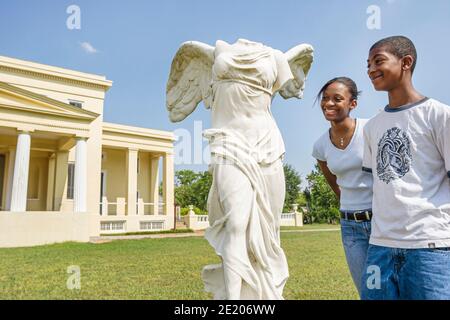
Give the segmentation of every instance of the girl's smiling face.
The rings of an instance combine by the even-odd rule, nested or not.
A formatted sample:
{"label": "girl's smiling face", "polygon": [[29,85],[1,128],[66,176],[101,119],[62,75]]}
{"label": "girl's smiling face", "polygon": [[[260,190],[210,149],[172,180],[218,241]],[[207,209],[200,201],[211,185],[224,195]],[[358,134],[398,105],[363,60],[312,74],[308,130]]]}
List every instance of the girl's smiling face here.
{"label": "girl's smiling face", "polygon": [[356,100],[352,98],[350,91],[347,86],[339,82],[333,82],[325,89],[322,95],[321,100],[321,107],[326,120],[331,121],[339,122],[343,120],[349,116],[351,110],[355,108],[357,104]]}

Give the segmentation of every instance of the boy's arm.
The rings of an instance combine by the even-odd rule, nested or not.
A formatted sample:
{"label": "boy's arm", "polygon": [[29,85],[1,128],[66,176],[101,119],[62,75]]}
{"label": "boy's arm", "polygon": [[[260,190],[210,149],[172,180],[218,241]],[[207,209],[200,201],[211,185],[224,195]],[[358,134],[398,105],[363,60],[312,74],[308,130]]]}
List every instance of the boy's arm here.
{"label": "boy's arm", "polygon": [[367,124],[364,128],[363,132],[364,140],[364,150],[363,155],[362,170],[369,173],[372,173],[372,153],[368,131],[369,131],[368,125]]}

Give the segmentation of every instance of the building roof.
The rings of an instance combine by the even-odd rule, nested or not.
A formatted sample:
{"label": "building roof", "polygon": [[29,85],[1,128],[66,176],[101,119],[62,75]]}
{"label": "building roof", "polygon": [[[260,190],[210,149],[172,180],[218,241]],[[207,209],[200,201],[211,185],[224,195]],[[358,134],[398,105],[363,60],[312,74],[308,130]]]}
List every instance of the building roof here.
{"label": "building roof", "polygon": [[4,71],[16,73],[28,74],[40,77],[44,77],[56,80],[69,80],[77,83],[97,86],[101,87],[106,91],[111,87],[113,82],[109,80],[107,80],[105,76],[92,74],[58,67],[43,64],[4,56],[0,56],[0,71]]}

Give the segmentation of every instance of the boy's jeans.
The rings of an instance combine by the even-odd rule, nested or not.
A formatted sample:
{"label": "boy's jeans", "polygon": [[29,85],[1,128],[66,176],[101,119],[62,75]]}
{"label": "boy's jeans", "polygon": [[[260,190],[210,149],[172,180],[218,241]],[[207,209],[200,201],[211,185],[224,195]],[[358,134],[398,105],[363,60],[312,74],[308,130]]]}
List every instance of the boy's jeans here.
{"label": "boy's jeans", "polygon": [[341,230],[342,240],[347,262],[351,275],[359,294],[361,294],[361,279],[364,271],[371,230],[371,221],[358,222],[349,220],[341,219]]}
{"label": "boy's jeans", "polygon": [[423,300],[428,299],[437,300],[450,300],[450,248],[420,249],[405,249],[391,248],[373,245],[369,245],[365,270],[362,279],[362,293],[361,298],[369,300],[394,299],[418,299]]}

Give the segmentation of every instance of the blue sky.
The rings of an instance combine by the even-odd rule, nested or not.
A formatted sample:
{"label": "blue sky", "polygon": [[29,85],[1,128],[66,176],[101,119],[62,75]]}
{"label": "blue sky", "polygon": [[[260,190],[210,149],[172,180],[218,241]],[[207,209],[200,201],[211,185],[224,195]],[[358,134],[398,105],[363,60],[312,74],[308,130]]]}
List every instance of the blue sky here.
{"label": "blue sky", "polygon": [[[312,107],[316,93],[326,81],[336,76],[348,76],[354,79],[362,93],[355,116],[369,118],[386,104],[387,94],[374,91],[366,74],[366,60],[369,46],[382,37],[400,34],[410,37],[414,41],[419,54],[414,81],[417,88],[424,94],[450,104],[450,67],[445,58],[450,51],[450,2],[445,0],[422,1],[404,0],[392,0],[366,1],[362,0],[330,1],[299,0],[295,1],[212,1],[205,1],[83,0],[43,0],[37,1],[13,0],[0,0],[0,55],[9,56],[106,76],[115,83],[108,93],[105,104],[105,121],[166,130],[181,128],[193,131],[195,121],[202,121],[203,129],[210,126],[210,113],[201,106],[184,122],[175,125],[169,122],[165,106],[165,88],[171,61],[179,46],[183,41],[196,40],[213,45],[218,38],[232,43],[239,38],[246,38],[285,51],[300,43],[311,43],[315,49],[315,61],[309,75],[303,100],[284,100],[278,96],[273,102],[272,110],[285,141],[287,151],[286,160],[304,176],[313,168],[314,160],[310,155],[313,143],[329,127],[318,106]],[[66,27],[67,7],[74,4],[81,8],[81,30],[70,30]],[[366,23],[369,16],[366,9],[371,5],[379,6],[381,16],[381,30],[368,30]],[[178,165],[177,169],[205,170],[207,165]],[[81,45],[86,42],[92,46],[90,52]]]}

